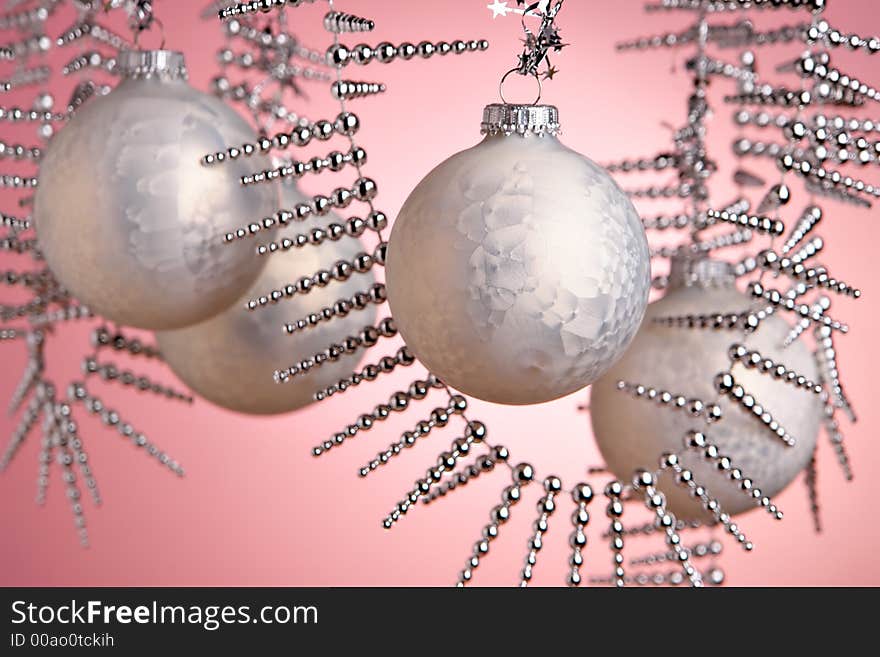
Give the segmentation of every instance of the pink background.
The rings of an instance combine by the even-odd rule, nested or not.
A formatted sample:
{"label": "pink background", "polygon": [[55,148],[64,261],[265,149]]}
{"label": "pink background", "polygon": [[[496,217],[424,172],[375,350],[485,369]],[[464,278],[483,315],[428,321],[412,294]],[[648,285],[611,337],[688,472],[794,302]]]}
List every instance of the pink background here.
{"label": "pink background", "polygon": [[[357,468],[434,408],[430,401],[317,460],[309,449],[412,379],[411,372],[285,417],[266,420],[238,416],[199,402],[190,409],[105,387],[99,393],[184,464],[188,476],[179,480],[80,412],[81,428],[105,501],[97,511],[86,501],[92,548],[79,548],[56,469],[45,508],[34,505],[39,437],[35,432],[0,481],[0,585],[447,585],[453,583],[505,481],[500,472],[484,477],[432,507],[418,507],[391,532],[383,531],[379,521],[454,437],[452,429],[432,437],[365,481],[356,476]],[[819,486],[825,529],[819,537],[813,534],[804,486],[798,480],[777,501],[787,515],[781,526],[759,511],[746,515],[740,523],[757,547],[749,556],[728,544],[723,561],[730,583],[742,585],[880,584],[876,555],[880,542],[873,520],[877,497],[872,472],[880,460],[880,449],[873,440],[879,420],[870,371],[877,362],[874,250],[880,231],[872,213],[828,202],[823,261],[833,273],[863,288],[862,302],[836,302],[836,315],[854,328],[839,344],[840,364],[861,423],[843,427],[857,478],[846,485],[824,437],[820,449]],[[389,93],[353,104],[364,124],[359,139],[371,158],[365,170],[380,183],[379,206],[392,216],[421,176],[441,160],[477,141],[482,106],[497,99],[497,79],[514,63],[520,36],[518,18],[491,19],[484,0],[433,2],[339,0],[338,9],[376,18],[374,34],[347,36],[346,43],[486,37],[493,45],[487,53],[348,69],[351,78],[387,81]],[[681,124],[689,82],[681,64],[690,52],[614,53],[615,41],[689,25],[686,13],[646,16],[639,1],[569,2],[560,18],[563,37],[573,44],[555,59],[562,73],[546,86],[545,99],[561,108],[565,143],[601,162],[624,156],[650,156],[669,147],[667,122]],[[486,421],[494,438],[544,473],[554,471],[571,483],[583,477],[585,466],[599,462],[586,415],[576,408],[588,395],[581,393],[548,405],[509,409],[475,402],[470,415]],[[220,26],[196,18],[205,1],[161,1],[157,8],[166,25],[168,46],[186,51],[194,85],[204,88],[215,71],[214,53],[222,41]],[[477,574],[478,584],[516,584],[538,492],[532,489]],[[716,102],[733,84],[719,79],[712,84],[717,109],[709,139],[725,170],[714,180],[719,202],[731,198],[731,110]],[[570,510],[567,501],[555,518],[534,576],[536,584],[559,585],[564,575]],[[826,16],[838,28],[867,35],[880,33],[880,14],[871,0],[833,0]],[[61,382],[76,374],[88,327],[75,327],[54,338],[50,353],[52,371]],[[320,24],[325,4],[292,11],[292,27],[305,43],[322,50],[328,39]],[[0,400],[10,396],[25,360],[21,344],[0,346]],[[832,53],[838,66],[869,82],[878,83],[873,59],[840,50]],[[332,116],[325,88],[309,84],[313,99],[299,108],[310,117]],[[593,543],[586,553],[586,572],[603,575],[611,569],[607,547]],[[759,53],[760,70],[773,80],[772,62],[799,54],[795,45]],[[806,17],[803,13],[757,11],[752,18],[763,26]],[[0,436],[10,435],[14,420],[1,418]],[[799,213],[805,198],[796,185],[798,200],[786,212]],[[0,270],[15,267],[12,257],[2,255]],[[329,184],[324,178],[309,183],[316,191]],[[866,168],[862,175],[876,181],[875,171]],[[605,521],[597,504],[594,519]],[[647,551],[633,546],[630,556]]]}

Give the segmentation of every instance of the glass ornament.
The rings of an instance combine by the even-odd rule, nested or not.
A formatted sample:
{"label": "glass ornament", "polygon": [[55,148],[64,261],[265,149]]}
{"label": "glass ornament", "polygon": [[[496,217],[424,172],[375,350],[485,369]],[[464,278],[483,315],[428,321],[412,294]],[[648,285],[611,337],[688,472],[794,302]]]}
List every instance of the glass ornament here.
{"label": "glass ornament", "polygon": [[[362,310],[355,310],[290,335],[282,328],[287,324],[334,306],[340,299],[349,299],[359,292],[371,290],[375,280],[371,271],[325,287],[314,286],[310,292],[251,312],[245,309],[247,300],[288,284],[322,269],[327,269],[340,260],[350,261],[364,248],[359,240],[343,236],[339,241],[331,241],[290,252],[264,256],[269,262],[255,283],[231,307],[205,322],[179,330],[156,333],[158,344],[167,364],[193,391],[221,407],[247,414],[262,415],[286,413],[310,404],[316,391],[349,376],[356,368],[363,353],[345,355],[334,361],[328,361],[308,374],[279,385],[272,377],[279,364],[296,362],[310,357],[334,343],[342,343],[347,336],[356,334],[365,326],[375,323],[377,305],[371,304]],[[291,224],[279,231],[278,238],[294,237],[333,222],[344,223],[338,216],[330,215]],[[282,206],[286,208],[308,201],[292,183],[281,185]]]}
{"label": "glass ornament", "polygon": [[649,250],[641,220],[629,199],[601,167],[561,143],[556,136],[559,126],[555,106],[493,104],[484,109],[483,142],[444,161],[419,183],[400,211],[389,240],[386,276],[390,306],[407,345],[422,363],[451,387],[479,399],[506,404],[533,404],[552,400],[577,391],[597,379],[620,357],[635,334],[647,305],[650,282]]}
{"label": "glass ornament", "polygon": [[[824,411],[821,396],[736,361],[732,367],[728,352],[736,342],[816,382],[820,378],[814,356],[801,340],[782,348],[791,326],[776,314],[763,319],[756,331],[747,335],[738,330],[670,327],[651,321],[655,318],[707,314],[742,313],[753,307],[754,301],[736,288],[731,265],[717,260],[673,258],[667,293],[648,308],[643,325],[625,356],[592,386],[590,411],[595,439],[610,471],[620,478],[630,478],[636,469],[655,469],[663,452],[680,453],[683,466],[694,472],[694,479],[705,486],[730,516],[755,508],[755,502],[728,476],[696,452],[683,452],[685,435],[690,430],[700,431],[769,498],[784,489],[811,461]],[[709,425],[686,410],[659,403],[618,390],[620,380],[721,406],[722,419]],[[794,438],[795,446],[788,446],[759,419],[734,401],[719,394],[715,383],[718,373],[727,372]],[[672,485],[663,475],[660,486],[668,500],[670,509],[680,518],[701,518],[704,513],[682,488]]]}
{"label": "glass ornament", "polygon": [[117,68],[123,80],[109,95],[89,101],[50,143],[41,165],[34,215],[38,240],[48,265],[60,282],[93,311],[118,324],[147,329],[172,329],[198,323],[229,307],[254,282],[264,264],[246,244],[223,244],[224,234],[277,210],[277,191],[271,186],[242,187],[238,179],[250,171],[253,162],[231,162],[219,169],[202,166],[201,156],[228,143],[252,141],[255,134],[242,118],[220,101],[189,86],[182,54],[162,50],[120,52]]}

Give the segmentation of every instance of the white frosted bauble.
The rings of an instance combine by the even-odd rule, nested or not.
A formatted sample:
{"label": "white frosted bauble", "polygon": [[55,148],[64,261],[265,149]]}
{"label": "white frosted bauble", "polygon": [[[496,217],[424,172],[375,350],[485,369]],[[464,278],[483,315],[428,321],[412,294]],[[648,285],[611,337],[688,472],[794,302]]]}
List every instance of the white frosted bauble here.
{"label": "white frosted bauble", "polygon": [[214,167],[201,165],[203,155],[254,140],[254,134],[245,121],[220,101],[187,85],[182,55],[166,51],[121,52],[119,66],[124,79],[108,96],[90,100],[52,140],[41,163],[34,213],[38,241],[49,266],[61,283],[93,311],[119,324],[148,329],[172,329],[200,322],[228,307],[254,282],[264,264],[247,244],[223,244],[225,234],[277,211],[277,190],[271,185],[242,188],[239,177],[270,165],[264,157],[244,158]]}
{"label": "white frosted bauble", "polygon": [[[487,106],[484,116],[485,140],[445,161],[423,179],[408,198],[395,223],[389,241],[386,272],[389,301],[400,332],[415,356],[433,373],[455,389],[479,399],[506,404],[534,404],[559,398],[590,384],[621,356],[637,330],[647,304],[650,281],[649,251],[641,220],[628,198],[601,167],[561,144],[553,134],[557,125],[555,108],[544,106]],[[520,121],[520,130],[506,136],[501,126],[507,120]]]}
{"label": "white frosted bauble", "polygon": [[[786,487],[808,464],[814,452],[823,409],[819,396],[737,363],[731,370],[727,351],[733,343],[740,343],[816,382],[818,378],[816,362],[808,348],[799,340],[787,348],[781,346],[791,327],[776,314],[762,321],[758,330],[744,338],[740,331],[669,328],[652,323],[651,318],[695,314],[710,314],[747,311],[753,304],[751,298],[736,289],[725,263],[702,261],[697,276],[704,277],[689,284],[673,282],[665,296],[650,305],[642,327],[625,356],[592,387],[590,407],[594,437],[611,473],[628,482],[636,469],[656,469],[662,452],[683,452],[685,434],[690,430],[700,430],[766,495],[773,496]],[[755,508],[755,503],[701,454],[690,452],[683,454],[683,463],[731,515]],[[615,389],[619,380],[713,403],[717,400],[723,411],[722,420],[707,426],[702,418],[695,419],[684,410],[674,409]],[[789,448],[756,417],[729,398],[719,398],[714,381],[717,374],[730,370],[736,379],[794,438],[797,444]],[[686,491],[675,485],[664,474],[662,486],[673,512],[682,517],[702,517],[702,512]]]}
{"label": "white frosted bauble", "polygon": [[[362,291],[369,291],[375,281],[372,271],[325,287],[314,286],[308,294],[295,296],[250,312],[244,308],[247,301],[332,266],[338,260],[351,261],[363,248],[359,240],[344,237],[338,241],[265,256],[268,263],[255,284],[231,307],[205,322],[184,329],[157,333],[158,346],[171,369],[196,393],[221,407],[248,414],[278,414],[298,409],[312,402],[314,393],[350,375],[358,365],[361,354],[349,354],[281,384],[274,382],[273,375],[276,370],[314,356],[333,343],[342,343],[347,336],[358,334],[363,327],[375,323],[376,309],[374,305],[291,335],[282,330],[285,324],[308,316]],[[314,228],[343,220],[332,215],[291,224],[279,232],[279,237],[307,234]],[[282,186],[282,206],[286,208],[308,201],[291,184]]]}

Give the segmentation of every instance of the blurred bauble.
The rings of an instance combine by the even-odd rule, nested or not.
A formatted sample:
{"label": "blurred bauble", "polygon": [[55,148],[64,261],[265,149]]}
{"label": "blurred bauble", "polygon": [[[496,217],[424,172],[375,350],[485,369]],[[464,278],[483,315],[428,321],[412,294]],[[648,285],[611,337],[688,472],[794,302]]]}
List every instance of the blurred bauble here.
{"label": "blurred bauble", "polygon": [[[346,355],[283,383],[275,383],[273,375],[276,370],[311,357],[327,348],[332,343],[342,343],[347,336],[357,335],[364,326],[376,323],[376,305],[371,302],[365,310],[353,310],[343,317],[337,317],[291,335],[283,330],[284,325],[309,316],[361,292],[371,292],[375,282],[372,272],[323,287],[313,286],[310,292],[250,311],[244,309],[247,301],[330,267],[339,260],[351,261],[364,248],[359,240],[344,236],[339,240],[261,257],[268,263],[255,284],[231,307],[205,322],[184,329],[157,333],[159,347],[168,365],[192,390],[212,402],[227,409],[250,414],[278,414],[298,409],[312,402],[314,393],[350,375],[358,365],[360,354]],[[278,233],[279,238],[308,234],[312,229],[334,223],[345,224],[339,217],[332,215],[290,224]],[[291,183],[282,185],[282,207],[288,208],[307,201]]]}
{"label": "blurred bauble", "polygon": [[[637,468],[655,469],[663,452],[682,453],[686,431],[699,430],[769,497],[778,494],[807,466],[814,452],[824,406],[818,395],[737,363],[731,369],[728,352],[732,344],[740,343],[816,382],[819,378],[814,356],[801,340],[782,348],[791,326],[775,314],[763,320],[757,331],[744,337],[741,331],[673,328],[652,323],[652,318],[693,314],[742,313],[754,305],[749,297],[736,289],[730,265],[718,261],[674,259],[667,294],[649,306],[643,325],[625,356],[593,385],[590,406],[594,436],[610,472],[628,482]],[[681,461],[731,515],[755,508],[755,501],[699,453],[686,452]],[[619,381],[642,385],[710,403],[718,401],[723,411],[721,420],[707,426],[702,418],[694,418],[685,410],[670,408],[616,389]],[[716,375],[727,370],[795,439],[794,447],[786,446],[761,420],[728,398],[720,398],[715,386]],[[665,475],[661,481],[672,511],[681,517],[703,518],[701,509],[685,490],[675,485]]]}
{"label": "blurred bauble", "polygon": [[601,167],[557,141],[557,109],[549,106],[489,105],[484,112],[484,140],[472,148],[452,156],[427,175],[409,196],[395,223],[389,242],[386,274],[390,306],[401,333],[414,355],[434,374],[455,389],[480,399],[507,404],[530,404],[550,401],[578,390],[594,381],[622,355],[638,328],[647,304],[650,281],[649,249],[641,221],[629,199]]}
{"label": "blurred bauble", "polygon": [[203,155],[254,140],[254,134],[245,121],[222,102],[188,86],[183,55],[167,51],[120,52],[117,68],[124,80],[107,96],[90,100],[52,140],[41,163],[34,213],[38,241],[52,272],[73,295],[97,313],[118,324],[148,329],[173,329],[200,322],[230,306],[254,282],[264,264],[247,244],[224,244],[224,235],[277,210],[277,192],[273,186],[242,187],[238,178],[270,164],[264,157],[244,158],[211,168],[201,165]]}

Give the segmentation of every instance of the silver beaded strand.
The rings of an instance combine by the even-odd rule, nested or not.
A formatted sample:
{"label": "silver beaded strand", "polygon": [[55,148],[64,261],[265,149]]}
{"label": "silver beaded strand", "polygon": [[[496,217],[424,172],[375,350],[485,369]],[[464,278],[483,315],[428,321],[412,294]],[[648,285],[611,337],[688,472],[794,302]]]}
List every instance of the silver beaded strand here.
{"label": "silver beaded strand", "polygon": [[763,356],[759,352],[746,348],[743,344],[736,343],[730,347],[728,354],[731,361],[740,363],[747,369],[754,369],[763,374],[767,374],[776,379],[814,393],[818,395],[822,395],[823,389],[821,384],[812,381],[783,365]]}
{"label": "silver beaded strand", "polygon": [[[709,557],[715,557],[719,555],[723,552],[723,544],[719,541],[710,541],[712,542],[699,543],[684,548],[691,559],[697,559]],[[645,565],[649,566],[678,560],[678,552],[674,550],[670,550],[662,552],[653,553],[631,559],[629,563],[634,566]]]}
{"label": "silver beaded strand", "polygon": [[593,498],[593,491],[590,485],[582,482],[576,485],[572,492],[572,498],[577,507],[571,518],[573,529],[569,537],[569,544],[572,551],[569,561],[569,570],[567,582],[570,587],[579,587],[582,581],[581,570],[583,563],[583,550],[587,547],[588,540],[585,530],[590,520],[590,516],[587,508]]}
{"label": "silver beaded strand", "polygon": [[857,422],[857,417],[845,392],[841,381],[837,363],[836,352],[833,333],[829,327],[818,327],[813,331],[817,345],[816,358],[824,381],[829,388],[834,407],[842,410],[851,422]]}
{"label": "silver beaded strand", "polygon": [[154,458],[161,464],[179,476],[184,476],[184,471],[177,461],[173,460],[169,455],[162,451],[145,436],[122,418],[117,411],[107,408],[101,399],[89,393],[83,383],[75,382],[70,385],[68,393],[68,400],[82,405],[89,414],[97,415],[106,426],[115,428],[122,437],[130,439],[134,446],[145,450],[148,455]]}
{"label": "silver beaded strand", "polygon": [[483,529],[482,538],[474,544],[472,555],[468,560],[457,581],[457,587],[465,587],[472,579],[474,570],[479,566],[480,560],[488,554],[492,542],[498,536],[501,526],[509,520],[512,507],[518,503],[521,497],[523,487],[527,486],[534,478],[534,471],[531,465],[525,463],[521,463],[512,468],[512,484],[503,489],[501,503],[493,508],[490,513],[490,521]]}
{"label": "silver beaded strand", "polygon": [[[0,469],[5,469],[42,417],[37,488],[38,501],[44,503],[52,469],[59,469],[82,542],[86,544],[85,518],[80,495],[80,482],[84,483],[95,505],[102,501],[71,405],[56,398],[56,385],[46,377],[45,342],[68,322],[90,321],[94,317],[89,308],[76,302],[46,267],[29,217],[21,218],[2,214],[2,226],[10,231],[0,239],[0,249],[32,259],[39,271],[6,271],[1,282],[19,287],[31,296],[25,303],[0,306],[3,321],[15,318],[27,320],[27,328],[2,328],[3,339],[22,338],[29,352],[22,381],[10,400],[10,410],[25,406],[0,463]],[[4,93],[35,86],[38,90],[29,110],[13,106],[0,108],[0,121],[36,123],[41,140],[49,140],[59,127],[92,99],[109,91],[110,86],[84,79],[78,81],[63,111],[55,111],[56,101],[47,88],[52,69],[47,65],[35,65],[23,58],[46,53],[49,48],[87,41],[118,50],[131,44],[93,21],[102,5],[77,3],[78,21],[57,38],[49,38],[44,32],[46,19],[62,4],[59,0],[41,0],[41,7],[0,15],[0,24],[26,34],[10,48],[21,62],[17,71],[0,82]],[[90,412],[100,414],[104,422],[143,445],[151,455],[181,475],[179,466],[118,417],[116,412],[106,409],[97,397],[89,395],[81,384],[74,384],[73,391]],[[170,398],[186,400],[190,397],[108,363],[99,363],[94,355],[85,360],[86,373]],[[93,332],[92,351],[109,347],[132,356],[159,357],[154,348],[101,327]],[[1,143],[0,160],[38,165],[43,153],[43,147]],[[84,72],[88,69],[111,70],[114,56],[94,50],[74,59],[63,73]],[[38,183],[38,176],[9,175],[0,179],[0,185],[34,189]],[[18,206],[24,208],[34,203],[33,196],[20,199]]]}
{"label": "silver beaded strand", "polygon": [[818,470],[815,450],[806,469],[804,480],[807,488],[810,511],[813,523],[814,530],[817,534],[822,532],[822,528],[817,484],[818,476]]}
{"label": "silver beaded strand", "polygon": [[343,393],[348,389],[359,385],[363,382],[375,381],[380,375],[389,374],[399,367],[410,367],[417,361],[408,348],[404,346],[399,349],[395,355],[382,357],[377,363],[368,364],[362,367],[360,371],[356,372],[332,385],[315,393],[314,397],[315,401],[321,401],[335,394]]}
{"label": "silver beaded strand", "polygon": [[368,431],[378,422],[386,420],[392,413],[405,411],[413,401],[422,401],[427,397],[430,390],[443,388],[443,384],[430,374],[426,380],[418,379],[412,382],[407,389],[398,391],[391,395],[387,403],[377,405],[371,413],[360,415],[355,423],[348,425],[344,431],[334,434],[332,438],[313,448],[312,452],[314,456],[320,456],[335,447],[342,445],[347,439],[355,437],[359,432]]}
{"label": "silver beaded strand", "polygon": [[123,369],[112,363],[101,363],[91,356],[83,359],[82,370],[85,376],[98,376],[103,382],[116,382],[141,392],[149,392],[164,398],[192,404],[194,400],[192,395],[177,390],[171,387],[152,381],[148,376],[136,374],[129,370]]}
{"label": "silver beaded strand", "polygon": [[381,340],[396,337],[398,332],[395,324],[392,318],[388,317],[379,322],[376,326],[370,325],[364,327],[358,334],[347,336],[341,344],[333,343],[324,350],[311,357],[274,372],[274,378],[277,383],[286,383],[292,381],[296,377],[304,375],[328,362],[335,362],[345,355],[372,348]]}
{"label": "silver beaded strand", "polygon": [[[464,437],[455,440],[450,450],[439,455],[435,465],[427,469],[425,477],[416,480],[414,488],[396,505],[383,521],[383,525],[386,529],[390,528],[417,503],[418,499],[429,494],[434,486],[440,481],[445,473],[452,471],[460,457],[468,453],[473,445],[485,442],[487,431],[482,422],[476,421],[469,421],[464,415],[464,409],[459,412],[467,423]],[[362,468],[361,473],[365,472]]]}
{"label": "silver beaded strand", "polygon": [[684,442],[685,448],[702,455],[705,460],[715,465],[718,471],[726,475],[733,483],[737,484],[742,492],[753,499],[756,505],[762,507],[777,520],[783,520],[783,514],[768,496],[764,495],[761,490],[755,485],[754,481],[733,464],[730,458],[722,454],[717,446],[709,442],[703,433],[692,430],[685,435]]}
{"label": "silver beaded strand", "polygon": [[285,332],[290,335],[310,329],[318,327],[321,323],[328,322],[337,317],[346,317],[352,312],[368,309],[371,304],[379,305],[384,304],[387,299],[386,290],[384,284],[375,284],[367,291],[358,292],[349,299],[341,299],[333,304],[296,321],[284,324],[283,328]]}
{"label": "silver beaded strand", "polygon": [[738,383],[730,372],[725,372],[717,375],[715,380],[716,390],[720,393],[728,397],[759,419],[764,427],[774,436],[780,440],[788,447],[793,447],[796,443],[795,439],[773,418],[772,414]]}
{"label": "silver beaded strand", "polygon": [[610,547],[612,555],[612,583],[618,587],[622,587],[626,584],[625,576],[623,551],[624,545],[624,529],[621,520],[624,511],[624,507],[621,497],[624,491],[621,481],[612,481],[606,487],[604,493],[608,501],[606,508],[606,515],[610,520]]}
{"label": "silver beaded strand", "polygon": [[495,445],[488,454],[477,457],[474,462],[457,470],[447,473],[446,479],[431,489],[429,495],[421,497],[423,504],[429,504],[457,489],[466,485],[474,479],[478,478],[482,474],[493,471],[498,463],[506,462],[509,457],[509,453],[505,446]]}
{"label": "silver beaded strand", "polygon": [[718,404],[708,403],[698,399],[690,399],[683,395],[657,389],[639,384],[635,384],[619,381],[617,385],[617,390],[630,394],[634,397],[654,402],[664,407],[684,411],[693,417],[701,417],[708,423],[718,422],[722,417],[722,409]]}
{"label": "silver beaded strand", "polygon": [[722,524],[725,528],[743,547],[747,551],[752,551],[753,545],[739,529],[738,525],[732,522],[729,514],[723,511],[718,501],[712,497],[706,488],[694,480],[693,473],[689,470],[683,468],[677,455],[668,453],[661,456],[660,463],[661,470],[671,470],[674,474],[674,480],[677,485],[688,490],[690,494],[700,502],[704,509],[713,515],[716,521]]}
{"label": "silver beaded strand", "polygon": [[[361,477],[365,477],[390,461],[404,450],[415,446],[419,439],[427,437],[432,430],[445,428],[454,414],[462,415],[466,409],[467,403],[464,397],[459,396],[446,407],[437,407],[430,414],[429,418],[418,422],[413,430],[404,432],[399,440],[391,444],[366,465],[360,468],[358,472]],[[481,422],[474,420],[468,423],[464,436],[454,440],[449,450],[440,454],[436,465],[430,470],[432,478],[436,480],[446,472],[454,468],[459,458],[467,455],[475,443],[481,442],[485,432],[485,427]]]}
{"label": "silver beaded strand", "polygon": [[528,550],[521,576],[520,587],[525,588],[530,582],[533,575],[533,569],[536,564],[538,554],[543,546],[544,536],[548,530],[550,517],[556,510],[555,498],[562,489],[562,482],[557,476],[551,476],[544,479],[543,485],[545,493],[537,503],[538,517],[533,524],[533,533],[528,542]]}
{"label": "silver beaded strand", "polygon": [[[655,475],[643,470],[636,473],[633,479],[633,489],[644,493],[646,507],[656,514],[655,521],[666,535],[666,543],[674,551],[684,573],[693,587],[703,587],[701,573],[691,565],[689,552],[681,544],[681,540],[675,528],[676,524],[676,517],[667,510],[665,496],[656,487]],[[622,573],[614,573],[620,577]]]}

